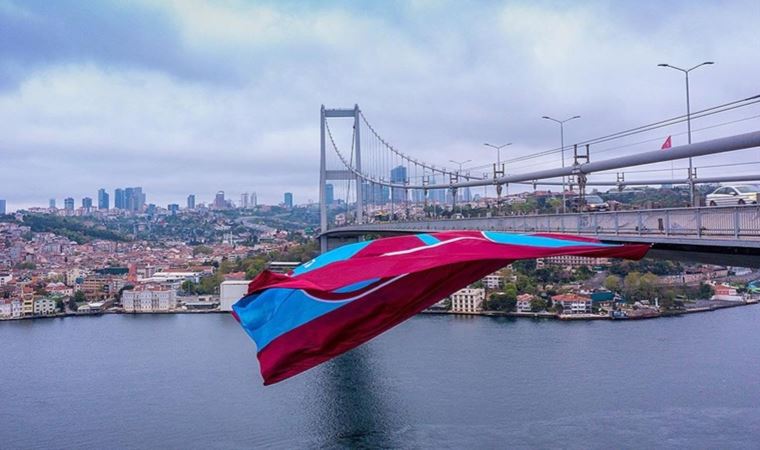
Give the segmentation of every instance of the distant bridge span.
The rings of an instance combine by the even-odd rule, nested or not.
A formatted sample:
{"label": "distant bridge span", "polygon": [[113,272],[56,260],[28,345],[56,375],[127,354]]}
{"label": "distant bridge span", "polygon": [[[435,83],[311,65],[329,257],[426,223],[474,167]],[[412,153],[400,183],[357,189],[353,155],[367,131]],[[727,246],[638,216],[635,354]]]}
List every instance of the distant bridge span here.
{"label": "distant bridge span", "polygon": [[656,258],[682,260],[716,264],[760,268],[760,206],[754,205],[733,207],[712,207],[619,211],[594,213],[508,216],[455,219],[431,219],[423,221],[381,222],[358,224],[333,228],[319,235],[329,248],[363,239],[367,236],[410,234],[450,230],[490,230],[520,233],[547,232],[593,236],[605,241],[625,243],[651,243],[653,247],[648,256]]}

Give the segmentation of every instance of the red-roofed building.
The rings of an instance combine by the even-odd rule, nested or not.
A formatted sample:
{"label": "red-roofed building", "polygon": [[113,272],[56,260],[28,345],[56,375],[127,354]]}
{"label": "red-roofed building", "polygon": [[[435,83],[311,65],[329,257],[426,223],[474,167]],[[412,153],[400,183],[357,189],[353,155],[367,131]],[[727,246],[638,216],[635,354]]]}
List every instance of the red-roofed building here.
{"label": "red-roofed building", "polygon": [[552,299],[555,305],[561,305],[563,314],[590,314],[592,311],[592,301],[590,297],[570,293],[572,294],[562,294],[553,296]]}

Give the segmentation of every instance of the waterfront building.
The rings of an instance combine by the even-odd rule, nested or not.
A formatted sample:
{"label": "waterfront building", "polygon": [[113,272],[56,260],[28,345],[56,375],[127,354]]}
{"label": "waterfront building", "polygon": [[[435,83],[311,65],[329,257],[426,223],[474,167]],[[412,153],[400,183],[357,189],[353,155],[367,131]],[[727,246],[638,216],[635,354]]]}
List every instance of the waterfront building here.
{"label": "waterfront building", "polygon": [[293,206],[293,194],[287,191],[284,195],[284,206],[287,208],[292,208]]}
{"label": "waterfront building", "polygon": [[195,207],[196,199],[194,194],[190,194],[187,198],[187,209],[193,210]]}
{"label": "waterfront building", "polygon": [[714,294],[711,298],[712,300],[731,301],[742,301],[744,300],[742,296],[738,294],[737,290],[733,287],[728,285],[722,284],[718,284],[714,286]]}
{"label": "waterfront building", "polygon": [[110,207],[110,200],[109,195],[105,189],[103,188],[102,188],[98,190],[98,209],[103,210],[108,210]]}
{"label": "waterfront building", "polygon": [[220,310],[225,311],[232,311],[232,305],[246,295],[250,281],[248,280],[230,280],[226,281],[223,281],[220,286]]}
{"label": "waterfront building", "polygon": [[33,307],[33,314],[37,316],[44,315],[50,315],[56,313],[56,302],[49,298],[39,298],[34,300]]}
{"label": "waterfront building", "polygon": [[608,266],[612,263],[609,258],[596,258],[573,255],[564,255],[560,256],[555,256],[544,258],[537,258],[537,268],[542,268],[549,264],[562,266],[566,268],[575,268],[583,266]]}
{"label": "waterfront building", "polygon": [[497,272],[486,276],[483,279],[483,283],[486,288],[490,290],[500,289],[503,285],[503,277]]}
{"label": "waterfront building", "polygon": [[590,314],[592,311],[592,302],[591,298],[583,295],[575,294],[559,294],[551,297],[555,305],[562,305],[562,314]]}
{"label": "waterfront building", "polygon": [[176,308],[176,291],[169,287],[151,283],[136,286],[133,290],[123,290],[121,302],[124,308],[125,312],[163,312],[172,310]]}
{"label": "waterfront building", "polygon": [[64,209],[68,212],[73,212],[74,208],[74,199],[70,197],[68,197],[64,199]]}
{"label": "waterfront building", "polygon": [[451,308],[452,312],[469,313],[474,313],[481,312],[483,308],[483,303],[485,299],[485,289],[481,288],[464,288],[450,295],[451,301]]}
{"label": "waterfront building", "polygon": [[22,302],[18,299],[0,299],[0,318],[4,319],[17,318],[22,317]]}
{"label": "waterfront building", "polygon": [[534,295],[527,293],[517,295],[516,300],[517,300],[516,305],[516,312],[531,312],[532,310],[531,302],[535,299]]}

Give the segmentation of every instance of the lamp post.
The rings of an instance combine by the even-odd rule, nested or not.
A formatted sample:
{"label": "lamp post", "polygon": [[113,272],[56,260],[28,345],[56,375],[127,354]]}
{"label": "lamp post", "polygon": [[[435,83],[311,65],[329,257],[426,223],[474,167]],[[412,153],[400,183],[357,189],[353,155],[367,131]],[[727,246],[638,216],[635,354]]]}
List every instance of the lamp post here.
{"label": "lamp post", "polygon": [[[558,123],[560,125],[561,143],[561,157],[562,167],[565,168],[564,149],[564,123],[576,119],[580,118],[581,116],[577,115],[563,120],[559,120],[548,116],[542,116],[542,118]],[[566,211],[566,179],[564,175],[562,178],[562,208],[564,214]]]}
{"label": "lamp post", "polygon": [[[658,64],[658,67],[662,67],[674,69],[684,73],[685,75],[686,92],[687,124],[688,145],[692,143],[690,117],[690,104],[689,81],[689,72],[690,72],[704,65],[713,65],[714,61],[707,61],[687,69],[685,69],[665,63]],[[690,191],[691,207],[696,206],[696,198],[693,180],[693,166],[692,157],[689,157],[689,172],[688,176],[690,187]]]}
{"label": "lamp post", "polygon": [[[502,169],[500,159],[500,150],[505,147],[512,145],[512,142],[501,145],[495,145],[488,143],[484,143],[484,145],[492,148],[497,150],[497,162],[494,168],[494,181],[497,177],[497,173],[504,177],[504,172]],[[496,184],[497,202],[497,213],[500,212],[500,208],[501,200],[500,198],[502,189],[500,184]]]}
{"label": "lamp post", "polygon": [[484,145],[492,148],[497,150],[497,169],[500,169],[501,164],[500,163],[500,150],[505,147],[512,145],[512,143],[508,143],[501,145],[495,145],[488,143],[484,143]]}
{"label": "lamp post", "polygon": [[[459,166],[459,168],[457,172],[457,177],[458,179],[459,175],[462,171],[462,166],[467,163],[471,162],[472,160],[459,161],[449,160],[449,162],[453,163]],[[452,199],[455,205],[456,199],[456,191],[452,191]],[[452,206],[452,214],[453,214],[455,206]]]}

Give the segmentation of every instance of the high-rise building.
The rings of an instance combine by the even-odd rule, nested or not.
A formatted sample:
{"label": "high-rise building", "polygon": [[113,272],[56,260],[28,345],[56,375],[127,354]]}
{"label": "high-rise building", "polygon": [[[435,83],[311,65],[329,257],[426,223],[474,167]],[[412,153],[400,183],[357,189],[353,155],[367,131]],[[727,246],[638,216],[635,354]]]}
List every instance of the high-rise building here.
{"label": "high-rise building", "polygon": [[126,209],[125,197],[125,193],[123,189],[115,189],[114,196],[114,207],[117,209]]}
{"label": "high-rise building", "polygon": [[187,198],[187,209],[195,209],[195,196],[194,194],[190,194]]}
{"label": "high-rise building", "polygon": [[293,194],[287,191],[284,195],[284,203],[285,207],[290,208],[294,207],[293,206]]}
{"label": "high-rise building", "polygon": [[104,210],[108,210],[110,207],[110,200],[109,195],[106,191],[106,190],[102,188],[98,190],[98,209]]}
{"label": "high-rise building", "polygon": [[168,207],[168,209],[171,214],[172,215],[176,215],[179,210],[179,205],[177,204],[169,204]]}
{"label": "high-rise building", "polygon": [[56,200],[54,199],[50,199],[49,202],[49,208],[52,209],[56,209]]}
{"label": "high-rise building", "polygon": [[249,201],[249,194],[247,193],[242,193],[240,197],[240,201],[239,208],[246,209],[250,208]]}
{"label": "high-rise building", "polygon": [[332,205],[334,202],[334,188],[333,184],[326,184],[325,187],[325,201],[327,205]]}
{"label": "high-rise building", "polygon": [[257,206],[257,196],[256,192],[252,192],[249,200],[252,208],[256,208]]}
{"label": "high-rise building", "polygon": [[92,198],[88,197],[84,197],[83,199],[82,197],[82,208],[88,211],[92,209],[93,202]]}
{"label": "high-rise building", "polygon": [[[391,183],[398,184],[405,184],[407,181],[407,170],[405,166],[397,166],[390,171]],[[392,196],[394,202],[400,202],[405,201],[406,194],[406,190],[402,188],[393,188]]]}
{"label": "high-rise building", "polygon": [[214,208],[219,209],[227,208],[226,207],[225,192],[223,191],[218,191],[216,194],[214,202]]}
{"label": "high-rise building", "polygon": [[64,207],[66,211],[73,211],[74,209],[74,199],[70,197],[68,197],[64,199]]}
{"label": "high-rise building", "polygon": [[142,187],[133,187],[124,189],[124,197],[125,209],[132,211],[138,211],[142,210],[145,205],[146,197],[142,191]]}
{"label": "high-rise building", "polygon": [[2,215],[6,214],[6,200],[2,199],[0,199],[0,215]]}

